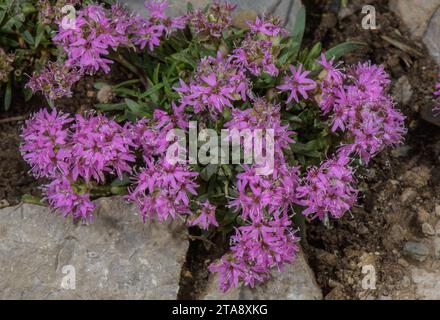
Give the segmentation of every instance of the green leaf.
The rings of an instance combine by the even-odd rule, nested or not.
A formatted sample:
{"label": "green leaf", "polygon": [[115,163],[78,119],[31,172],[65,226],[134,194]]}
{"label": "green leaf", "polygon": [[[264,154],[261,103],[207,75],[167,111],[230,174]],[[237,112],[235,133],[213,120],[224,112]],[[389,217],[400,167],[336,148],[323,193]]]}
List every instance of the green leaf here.
{"label": "green leaf", "polygon": [[140,94],[139,98],[141,99],[146,98],[150,96],[155,93],[163,87],[164,85],[162,82],[151,87],[146,91],[141,94]]}
{"label": "green leaf", "polygon": [[36,204],[34,205],[46,206],[46,204],[44,200],[42,198],[38,197],[28,194],[23,194],[21,198],[21,200],[23,203]]}
{"label": "green leaf", "polygon": [[43,24],[39,24],[38,23],[37,28],[35,39],[34,49],[38,48],[39,45],[45,34],[45,26]]}
{"label": "green leaf", "polygon": [[35,42],[34,38],[33,37],[29,31],[27,30],[25,30],[22,34],[24,39],[29,45],[34,46]]}
{"label": "green leaf", "polygon": [[319,42],[317,43],[316,43],[310,51],[305,62],[305,65],[306,69],[311,70],[313,70],[314,65],[316,60],[319,56],[321,52],[322,48],[321,43]]}
{"label": "green leaf", "polygon": [[154,85],[155,85],[159,83],[159,78],[160,66],[160,62],[156,67],[153,75],[153,80],[152,78]]}
{"label": "green leaf", "polygon": [[4,18],[6,15],[6,10],[1,10],[0,13],[0,24],[2,23]]}
{"label": "green leaf", "polygon": [[336,60],[340,58],[348,53],[358,49],[366,45],[364,44],[366,43],[358,42],[344,42],[328,50],[325,54],[325,55],[328,60],[332,58]]}
{"label": "green leaf", "polygon": [[297,14],[295,18],[295,22],[292,34],[292,38],[295,45],[292,49],[292,54],[295,59],[300,49],[305,29],[306,23],[306,12],[305,8],[302,4],[301,7]]}
{"label": "green leaf", "polygon": [[129,85],[136,84],[140,82],[140,80],[138,79],[131,79],[133,80],[128,80],[120,83],[112,87],[115,89]]}
{"label": "green leaf", "polygon": [[98,90],[102,89],[103,87],[108,85],[107,83],[103,82],[95,82],[93,85],[94,88]]}
{"label": "green leaf", "polygon": [[113,88],[113,91],[119,95],[124,96],[129,96],[137,98],[139,97],[139,92],[138,92],[134,90],[122,87],[118,87],[120,88]]}
{"label": "green leaf", "polygon": [[125,102],[127,106],[133,113],[137,114],[142,112],[142,109],[140,105],[136,102],[130,99],[126,98],[125,101]]}
{"label": "green leaf", "polygon": [[217,164],[209,164],[204,168],[203,168],[200,174],[200,176],[203,180],[208,181],[209,181],[212,176],[217,172],[219,165]]}
{"label": "green leaf", "polygon": [[12,86],[11,81],[12,83],[11,79],[7,84],[4,99],[4,107],[7,112],[10,108],[12,99]]}
{"label": "green leaf", "polygon": [[102,104],[102,103],[100,104],[96,104],[95,107],[101,110],[106,111],[121,111],[126,109],[126,104],[124,103],[106,104]]}

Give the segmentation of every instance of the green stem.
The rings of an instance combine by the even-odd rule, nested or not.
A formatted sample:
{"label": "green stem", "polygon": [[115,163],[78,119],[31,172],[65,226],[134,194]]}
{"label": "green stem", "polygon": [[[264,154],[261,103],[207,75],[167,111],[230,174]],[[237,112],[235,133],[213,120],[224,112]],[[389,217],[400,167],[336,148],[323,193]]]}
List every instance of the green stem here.
{"label": "green stem", "polygon": [[43,206],[47,206],[47,204],[39,197],[33,196],[29,194],[23,194],[21,200],[24,203],[33,204]]}

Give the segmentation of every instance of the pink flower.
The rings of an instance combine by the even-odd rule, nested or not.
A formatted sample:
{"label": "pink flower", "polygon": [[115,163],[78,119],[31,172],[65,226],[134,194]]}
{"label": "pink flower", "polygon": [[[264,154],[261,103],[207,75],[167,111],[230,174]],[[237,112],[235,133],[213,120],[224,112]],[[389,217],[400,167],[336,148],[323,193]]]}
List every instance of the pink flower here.
{"label": "pink flower", "polygon": [[210,271],[219,273],[219,282],[220,290],[224,292],[237,286],[241,282],[252,287],[268,279],[271,275],[271,269],[277,269],[282,270],[285,264],[294,262],[298,249],[297,242],[298,240],[290,227],[291,223],[288,217],[284,215],[282,216],[277,216],[269,220],[259,220],[238,228],[235,235],[231,238],[232,240],[231,252],[226,254],[217,262],[210,265]]}
{"label": "pink flower", "polygon": [[300,204],[305,207],[303,214],[307,216],[313,214],[312,219],[318,218],[322,221],[328,214],[335,218],[341,218],[357,201],[358,190],[353,187],[356,182],[353,172],[349,165],[350,159],[341,153],[338,157],[323,162],[319,168],[313,167],[309,169],[301,187],[297,187],[298,195],[301,199]]}
{"label": "pink flower", "polygon": [[208,230],[210,225],[218,227],[219,225],[216,219],[215,212],[216,214],[216,207],[210,204],[209,200],[205,200],[205,201],[201,203],[201,209],[199,213],[195,215],[191,216],[190,220],[188,220],[188,225],[190,226],[194,226],[198,225],[201,229]]}
{"label": "pink flower", "polygon": [[277,76],[279,71],[276,65],[276,56],[273,52],[273,46],[271,41],[269,40],[254,39],[249,33],[241,45],[241,46],[235,49],[229,59],[241,68],[245,69],[255,76],[259,76],[264,72],[272,76]]}
{"label": "pink flower", "polygon": [[198,67],[194,76],[188,85],[182,80],[180,80],[180,87],[174,89],[181,94],[181,105],[194,107],[194,113],[199,113],[203,111],[208,111],[212,118],[216,119],[218,115],[222,112],[224,107],[233,107],[232,102],[239,100],[245,101],[249,88],[249,82],[243,71],[239,69],[223,58],[221,52],[218,51],[217,58],[211,57],[203,58]]}
{"label": "pink flower", "polygon": [[341,152],[347,155],[356,154],[367,163],[373,156],[382,151],[385,147],[397,145],[401,143],[406,132],[403,115],[395,108],[392,99],[386,91],[390,82],[388,75],[384,72],[383,68],[365,63],[349,67],[345,75],[339,71],[331,70],[332,60],[327,63],[324,58],[322,64],[329,70],[321,85],[322,94],[320,104],[323,113],[331,115],[333,132],[341,131],[346,133],[346,140],[350,142],[341,148]]}
{"label": "pink flower", "polygon": [[[107,72],[110,70],[109,64],[113,62],[104,56],[109,54],[110,50],[114,50],[121,45],[128,45],[129,41],[126,32],[129,26],[127,22],[128,16],[125,19],[120,16],[114,20],[111,19],[111,13],[99,5],[88,5],[79,11],[73,28],[64,28],[60,21],[58,34],[52,39],[62,46],[67,55],[66,66],[77,67],[82,71],[86,73],[94,73],[100,70]],[[114,9],[114,13],[119,13],[122,11]]]}
{"label": "pink flower", "polygon": [[195,33],[205,36],[210,36],[216,38],[220,38],[223,31],[230,27],[232,21],[232,17],[231,15],[236,6],[226,1],[222,4],[216,1],[210,5],[206,13],[201,10],[198,10],[193,13],[188,13],[188,22],[193,26]]}
{"label": "pink flower", "polygon": [[105,173],[113,173],[122,179],[123,173],[132,173],[131,163],[135,162],[135,157],[132,149],[135,145],[131,135],[121,126],[113,120],[107,118],[101,115],[94,115],[90,114],[85,117],[76,114],[76,121],[72,128],[74,131],[72,135],[72,167],[71,172],[73,180],[80,177],[87,181],[93,179],[99,182],[105,181]]}
{"label": "pink flower", "polygon": [[279,17],[272,16],[274,17],[265,17],[261,20],[258,16],[254,22],[248,22],[250,29],[253,33],[260,33],[269,37],[286,36],[289,32],[281,26],[281,21]]}
{"label": "pink flower", "polygon": [[148,165],[133,178],[134,186],[129,191],[128,200],[132,201],[136,204],[140,211],[144,221],[148,218],[163,221],[169,218],[176,219],[178,215],[190,215],[191,213],[189,206],[190,202],[189,194],[198,195],[196,190],[197,184],[193,181],[199,174],[191,171],[187,166],[179,164],[172,165],[168,163],[166,159],[161,159],[156,162],[150,161],[145,162]]}
{"label": "pink flower", "polygon": [[71,86],[81,78],[82,74],[77,68],[70,68],[59,63],[49,62],[38,74],[34,74],[30,80],[26,85],[28,87],[35,93],[41,91],[48,100],[55,100],[64,96],[71,97],[72,95]]}
{"label": "pink flower", "polygon": [[59,173],[66,174],[69,172],[69,160],[71,156],[70,137],[69,127],[74,120],[67,115],[54,109],[50,112],[45,109],[42,109],[25,122],[25,126],[23,127],[21,136],[23,140],[20,149],[22,155],[24,159],[32,168],[32,172],[37,178],[44,177],[52,177]]}
{"label": "pink flower", "polygon": [[80,190],[79,192],[73,189],[68,178],[64,177],[58,177],[42,189],[49,204],[54,210],[59,211],[62,215],[66,217],[70,215],[75,219],[90,220],[94,220],[92,213],[95,209],[95,204],[90,199],[88,193]]}
{"label": "pink flower", "polygon": [[306,77],[310,74],[310,71],[306,71],[302,72],[302,65],[300,65],[296,71],[295,66],[290,66],[291,76],[285,76],[284,81],[282,85],[276,87],[283,92],[290,92],[287,102],[288,103],[294,100],[299,104],[299,99],[298,94],[300,94],[304,99],[308,99],[307,91],[315,90],[316,86],[316,82],[313,80]]}

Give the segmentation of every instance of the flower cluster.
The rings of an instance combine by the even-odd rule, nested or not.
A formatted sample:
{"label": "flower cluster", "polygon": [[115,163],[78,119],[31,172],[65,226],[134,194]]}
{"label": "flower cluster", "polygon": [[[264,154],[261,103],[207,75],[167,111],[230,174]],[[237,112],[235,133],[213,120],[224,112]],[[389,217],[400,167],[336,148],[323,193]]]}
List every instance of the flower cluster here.
{"label": "flower cluster", "polygon": [[[145,3],[145,5],[149,12],[149,18],[144,18],[139,15],[130,13],[128,9],[118,4],[114,4],[108,10],[101,5],[90,4],[79,10],[74,20],[68,22],[61,19],[56,19],[59,29],[53,40],[61,46],[67,58],[63,65],[51,62],[38,74],[34,74],[28,85],[34,92],[41,91],[51,100],[71,95],[70,87],[74,82],[78,81],[83,74],[93,74],[99,71],[109,72],[114,58],[112,54],[122,47],[143,49],[147,47],[152,50],[159,45],[162,37],[170,34],[173,30],[185,28],[186,22],[186,16],[170,18],[164,13],[168,5],[166,1],[153,0]],[[41,5],[48,17],[53,15],[56,8],[45,2]],[[69,1],[74,5],[77,1]]]}
{"label": "flower cluster", "polygon": [[299,203],[297,196],[297,190],[300,180],[298,173],[298,168],[288,166],[284,160],[283,150],[288,148],[293,141],[289,136],[294,133],[288,130],[288,126],[281,125],[279,107],[271,104],[260,98],[255,101],[252,109],[241,110],[235,109],[233,113],[233,119],[225,125],[231,129],[248,129],[252,131],[257,129],[274,130],[275,158],[274,167],[271,174],[265,175],[258,174],[257,169],[262,167],[262,164],[243,165],[245,171],[237,175],[237,197],[229,202],[229,207],[240,213],[240,217],[246,224],[236,229],[235,234],[232,238],[231,251],[222,257],[220,261],[211,265],[209,270],[220,273],[220,287],[223,292],[235,286],[241,281],[252,287],[268,278],[273,268],[282,269],[284,264],[293,262],[298,249],[296,244],[297,239],[291,225],[288,213],[292,204]]}
{"label": "flower cluster", "polygon": [[357,201],[358,190],[354,186],[356,181],[353,175],[353,171],[349,165],[350,159],[343,155],[337,157],[323,162],[319,168],[313,167],[309,169],[301,186],[297,188],[298,196],[301,199],[299,203],[305,207],[303,214],[307,216],[313,214],[312,219],[319,218],[321,221],[329,215],[334,218],[341,218]]}
{"label": "flower cluster", "polygon": [[217,57],[211,57],[203,58],[198,67],[193,78],[188,85],[182,80],[180,80],[180,87],[174,89],[182,95],[180,102],[184,106],[191,106],[196,114],[207,110],[214,119],[222,112],[224,107],[233,107],[232,102],[239,100],[245,101],[249,90],[249,81],[246,77],[245,73],[223,57],[221,52],[218,52]]}
{"label": "flower cluster", "polygon": [[51,182],[43,187],[43,191],[50,206],[66,217],[70,215],[75,219],[80,219],[84,220],[86,219],[93,220],[94,216],[90,214],[95,210],[96,207],[94,203],[90,201],[90,195],[85,188],[81,188],[75,187],[69,179],[63,176],[59,176]]}
{"label": "flower cluster", "polygon": [[129,41],[127,34],[129,26],[129,17],[117,17],[117,19],[112,19],[112,12],[99,5],[89,5],[78,11],[77,16],[72,26],[65,26],[61,20],[59,23],[59,33],[52,39],[61,45],[67,56],[66,65],[80,68],[84,73],[94,73],[100,70],[107,72],[110,70],[109,64],[114,62],[106,57],[112,50],[116,50],[119,46],[128,45]]}
{"label": "flower cluster", "polygon": [[294,262],[296,254],[299,250],[296,243],[298,239],[291,227],[291,221],[287,216],[281,215],[269,220],[255,221],[248,225],[237,228],[236,233],[231,239],[231,252],[223,256],[219,261],[214,263],[209,266],[209,271],[219,273],[220,278],[219,281],[220,290],[224,292],[236,286],[241,282],[252,287],[264,281],[270,277],[270,272],[272,268],[277,268],[282,271],[285,264]]}
{"label": "flower cluster", "polygon": [[[173,40],[165,44],[152,57],[147,74],[172,60],[160,77],[154,72],[155,99],[149,93],[138,96],[149,116],[133,121],[126,120],[138,113],[125,112],[115,119],[126,119],[119,122],[102,114],[90,113],[73,117],[55,110],[42,110],[33,115],[23,127],[21,152],[36,177],[50,180],[42,189],[49,204],[63,215],[84,220],[92,220],[95,206],[91,200],[121,185],[125,198],[137,207],[144,222],[150,219],[162,221],[181,218],[190,226],[199,227],[204,238],[212,236],[216,226],[228,231],[231,223],[235,223],[229,251],[209,267],[210,271],[219,273],[221,291],[225,291],[242,283],[253,287],[269,278],[273,270],[283,270],[286,264],[293,262],[299,249],[297,234],[291,218],[295,211],[311,219],[342,218],[356,202],[358,195],[354,166],[359,158],[365,163],[386,147],[400,144],[405,133],[404,120],[387,91],[390,81],[382,66],[361,63],[344,68],[322,54],[319,62],[324,69],[318,76],[305,68],[312,63],[312,52],[304,65],[288,55],[288,34],[277,17],[259,17],[248,23],[249,30],[230,30],[234,5],[216,2],[204,11],[199,10],[177,18],[166,16],[167,2],[158,0],[147,3],[148,17],[133,15],[121,6],[88,5],[80,10],[74,28],[61,28],[55,39],[63,47],[67,57],[66,65],[51,63],[27,85],[35,91],[41,91],[51,100],[71,94],[71,86],[83,74],[109,70],[112,55],[121,47],[139,49],[144,53],[155,49],[174,30],[190,26],[194,32],[189,47],[176,49]],[[190,117],[205,121],[198,126],[221,134],[222,142],[232,143],[233,163],[209,167],[205,173],[200,165],[190,166],[187,160],[171,161],[169,152],[180,152],[169,132],[177,128],[191,136]],[[187,54],[201,58],[196,68],[190,68],[179,60]],[[281,53],[285,59],[283,66],[278,60]],[[222,127],[229,129],[229,134],[223,135]],[[440,85],[434,94],[440,98]],[[174,93],[168,89],[178,83]],[[337,150],[332,154],[327,154],[327,150]],[[335,147],[333,141],[343,142]],[[240,158],[237,166],[234,157]],[[319,159],[327,159],[316,165]]]}
{"label": "flower cluster", "polygon": [[[263,131],[272,130],[274,138],[274,145],[273,147],[276,158],[284,163],[284,157],[283,150],[289,148],[294,141],[291,137],[295,132],[288,130],[289,125],[283,125],[281,122],[280,106],[267,102],[265,98],[255,98],[253,101],[253,107],[248,109],[232,109],[232,117],[229,122],[225,123],[225,127],[231,130],[232,134],[234,129],[239,131],[248,129],[252,134],[257,130],[261,130]],[[234,138],[231,134],[228,138]],[[271,146],[262,146],[268,148]],[[261,150],[263,153],[265,150]]]}
{"label": "flower cluster", "polygon": [[30,164],[33,175],[48,178],[53,181],[43,188],[45,194],[51,207],[58,210],[65,215],[71,214],[74,218],[91,219],[94,206],[89,197],[90,186],[105,182],[105,174],[113,174],[121,178],[124,173],[131,173],[131,164],[135,160],[133,149],[134,143],[128,126],[123,127],[114,121],[102,115],[96,115],[90,114],[85,117],[78,115],[74,119],[63,113],[52,109],[52,113],[43,109],[28,119],[22,133],[23,142],[20,149],[24,159]]}
{"label": "flower cluster", "polygon": [[59,172],[66,174],[69,166],[67,160],[71,154],[69,145],[70,135],[69,129],[73,119],[66,114],[53,110],[49,113],[45,108],[36,113],[29,119],[26,122],[22,132],[23,143],[20,149],[24,159],[30,166],[35,177],[53,177]]}
{"label": "flower cluster", "polygon": [[149,51],[151,51],[160,44],[160,40],[163,35],[169,35],[173,30],[182,29],[186,26],[186,17],[180,16],[172,18],[167,16],[165,12],[168,6],[168,2],[159,0],[155,1],[146,2],[146,7],[149,13],[149,18],[142,18],[137,16],[133,19],[131,32],[133,44],[139,46],[141,50],[148,46]]}
{"label": "flower cluster", "polygon": [[28,87],[35,93],[36,92],[41,91],[48,100],[55,100],[65,96],[69,97],[72,96],[71,86],[81,78],[82,75],[78,68],[70,68],[60,63],[49,62],[39,73],[34,75],[26,85]]}
{"label": "flower cluster", "polygon": [[216,2],[214,4],[210,5],[206,13],[201,10],[197,10],[194,12],[188,14],[188,20],[189,24],[193,26],[195,32],[202,35],[216,38],[220,38],[223,31],[225,31],[231,25],[232,21],[232,13],[237,6],[225,1],[224,3]]}
{"label": "flower cluster", "polygon": [[255,21],[248,22],[251,32],[258,35],[263,35],[263,38],[267,38],[280,37],[288,35],[288,31],[281,26],[282,22],[280,18],[276,16],[271,16],[262,18],[256,17]]}
{"label": "flower cluster", "polygon": [[251,34],[248,34],[240,47],[235,49],[231,57],[232,61],[240,67],[245,69],[255,76],[259,76],[264,72],[272,76],[277,76],[279,71],[276,65],[276,56],[273,52],[272,42],[270,40],[254,39]]}
{"label": "flower cluster", "polygon": [[239,66],[249,71],[252,75],[257,76],[261,75],[264,72],[272,76],[277,76],[279,72],[276,62],[279,51],[279,47],[280,37],[288,34],[287,30],[281,27],[281,24],[279,19],[273,17],[261,19],[257,17],[254,22],[249,22],[250,31],[239,47],[235,49],[230,58]]}
{"label": "flower cluster", "polygon": [[[23,142],[20,148],[24,159],[28,162],[34,175],[39,178],[44,177],[53,180],[42,188],[50,206],[65,215],[71,214],[74,218],[91,219],[95,207],[90,198],[93,191],[108,182],[106,177],[116,177],[120,179],[132,175],[133,185],[127,198],[135,203],[139,208],[144,220],[148,217],[165,220],[169,217],[176,218],[178,214],[191,214],[189,207],[189,194],[197,195],[194,178],[199,174],[191,171],[188,166],[180,164],[171,165],[164,156],[170,143],[166,139],[167,131],[179,125],[186,125],[179,108],[175,107],[173,116],[157,109],[151,122],[143,119],[135,123],[127,123],[122,126],[112,119],[100,114],[77,115],[73,118],[54,109],[50,112],[44,109],[36,113],[27,121],[22,133]],[[146,167],[137,173],[133,173],[133,166],[137,159],[136,154],[140,150]],[[210,209],[210,205],[204,204],[204,215],[211,215],[206,210]],[[215,225],[215,218],[209,217],[209,222]]]}
{"label": "flower cluster", "polygon": [[394,103],[387,91],[390,81],[382,66],[378,66],[367,63],[361,63],[349,67],[344,73],[331,65],[323,56],[321,62],[325,69],[326,74],[321,84],[322,96],[320,102],[321,109],[326,114],[331,114],[333,132],[341,131],[347,134],[349,142],[341,148],[339,152],[349,155],[354,154],[360,157],[364,162],[368,162],[373,156],[380,152],[386,147],[400,144],[406,132],[403,115],[394,107]]}
{"label": "flower cluster", "polygon": [[139,209],[144,221],[148,218],[162,221],[167,220],[169,216],[174,219],[179,215],[191,215],[190,202],[188,194],[198,195],[196,189],[197,185],[193,179],[198,176],[198,172],[192,172],[187,166],[179,164],[170,164],[165,157],[154,162],[150,161],[146,161],[147,167],[134,177],[134,185],[127,198],[135,203]]}
{"label": "flower cluster", "polygon": [[128,126],[123,127],[113,120],[101,115],[89,115],[85,117],[81,115],[76,115],[75,122],[71,127],[73,131],[71,137],[71,160],[72,162],[70,170],[71,175],[74,180],[81,178],[87,182],[93,179],[98,182],[105,182],[105,174],[110,173],[122,179],[124,173],[131,173],[132,170],[130,164],[136,160],[133,151],[134,143]]}
{"label": "flower cluster", "polygon": [[171,142],[167,141],[166,136],[170,129],[177,127],[184,128],[188,126],[187,118],[184,114],[182,109],[174,106],[172,116],[160,110],[156,110],[151,121],[144,119],[140,120],[132,126],[132,135],[136,149],[141,149],[143,159],[147,166],[141,170],[132,178],[133,182],[133,186],[129,191],[127,199],[134,202],[139,209],[144,221],[148,218],[151,219],[165,220],[169,217],[174,219],[179,215],[191,215],[189,194],[197,195],[196,189],[197,185],[194,180],[199,173],[191,171],[188,165],[179,163],[172,164],[167,160],[166,153]]}

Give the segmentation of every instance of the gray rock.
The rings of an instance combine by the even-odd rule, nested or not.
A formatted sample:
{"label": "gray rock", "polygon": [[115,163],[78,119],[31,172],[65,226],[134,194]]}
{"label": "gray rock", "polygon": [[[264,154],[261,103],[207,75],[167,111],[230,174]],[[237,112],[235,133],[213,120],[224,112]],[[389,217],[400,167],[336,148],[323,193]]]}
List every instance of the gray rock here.
{"label": "gray rock", "polygon": [[436,216],[440,218],[440,205],[436,205],[435,208],[435,210],[434,211]]}
{"label": "gray rock", "polygon": [[438,65],[440,65],[440,2],[439,1],[439,6],[431,18],[425,35],[423,41],[427,47],[430,53],[437,62]]}
{"label": "gray rock", "polygon": [[416,299],[436,300],[440,299],[440,271],[428,271],[422,268],[412,267],[411,270],[412,275],[412,279],[415,285],[416,289]]}
{"label": "gray rock", "polygon": [[389,5],[390,9],[397,14],[408,28],[413,38],[417,40],[423,40],[430,53],[440,66],[440,45],[439,41],[440,37],[440,0],[390,0]]}
{"label": "gray rock", "polygon": [[394,149],[391,151],[391,155],[396,158],[405,157],[406,157],[411,150],[412,149],[411,146],[405,145],[398,147]]}
{"label": "gray rock", "polygon": [[434,252],[435,258],[439,259],[440,257],[440,238],[435,238],[433,241]]}
{"label": "gray rock", "polygon": [[435,234],[435,230],[431,224],[425,222],[425,223],[422,224],[422,231],[424,235],[429,236],[434,236]]}
{"label": "gray rock", "polygon": [[250,288],[245,286],[241,286],[231,290],[225,294],[219,292],[217,283],[218,279],[216,275],[211,276],[206,290],[200,299],[218,299],[263,300],[267,299],[272,300],[315,300],[322,299],[322,293],[316,282],[315,277],[306,260],[303,252],[300,251],[296,261],[291,265],[286,265],[284,272],[273,271],[273,278],[254,288]]}
{"label": "gray rock", "polygon": [[404,253],[410,257],[418,261],[422,262],[426,260],[430,253],[429,247],[425,244],[420,242],[409,241],[405,243],[404,248]]}
{"label": "gray rock", "polygon": [[[242,11],[247,11],[251,10],[256,12],[261,15],[267,13],[272,13],[281,17],[286,23],[286,25],[290,27],[294,25],[294,19],[301,6],[301,0],[280,0],[282,1],[274,0],[229,0],[230,3],[237,4],[237,8],[234,14],[238,14]],[[184,14],[187,10],[187,3],[190,1],[174,0],[168,0],[169,6],[167,13],[172,16]],[[133,11],[146,15],[147,13],[144,7],[144,0],[123,0]],[[191,0],[194,9],[202,9],[212,2],[211,0]]]}
{"label": "gray rock", "polygon": [[218,284],[219,282],[219,278],[218,274],[211,274],[209,277],[208,283],[200,299],[205,300],[239,300],[242,288],[241,286],[236,287],[231,289],[225,293],[220,292]]}
{"label": "gray rock", "polygon": [[393,85],[392,94],[392,95],[396,102],[406,105],[409,103],[413,94],[413,90],[411,85],[407,76],[403,75],[405,76],[400,77],[397,82]]}
{"label": "gray rock", "polygon": [[[46,207],[26,204],[0,210],[0,299],[176,299],[179,286],[181,268],[185,260],[188,244],[186,240],[187,230],[181,222],[163,223],[149,222],[143,224],[135,209],[120,198],[104,198],[97,201],[96,220],[87,225],[75,224],[71,220],[50,212]],[[75,288],[68,285],[69,281]]]}

